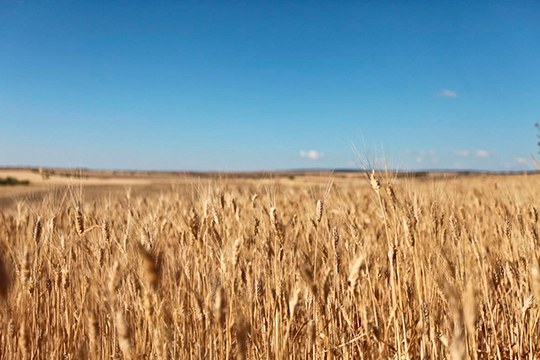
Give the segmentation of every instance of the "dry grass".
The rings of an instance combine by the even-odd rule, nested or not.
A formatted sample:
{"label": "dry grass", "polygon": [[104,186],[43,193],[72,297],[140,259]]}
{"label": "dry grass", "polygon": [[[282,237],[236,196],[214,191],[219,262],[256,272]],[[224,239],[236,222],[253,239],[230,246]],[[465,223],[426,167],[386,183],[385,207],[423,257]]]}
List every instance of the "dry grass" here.
{"label": "dry grass", "polygon": [[194,359],[294,359],[465,358],[539,358],[540,277],[537,204],[540,178],[531,176],[466,178],[450,180],[389,180],[374,174],[362,181],[338,182],[329,188],[292,183],[273,187],[254,180],[242,185],[231,181],[174,189],[152,196],[125,195],[92,201],[55,195],[44,200],[42,206],[26,205],[0,213],[0,359],[115,359],[119,358]]}

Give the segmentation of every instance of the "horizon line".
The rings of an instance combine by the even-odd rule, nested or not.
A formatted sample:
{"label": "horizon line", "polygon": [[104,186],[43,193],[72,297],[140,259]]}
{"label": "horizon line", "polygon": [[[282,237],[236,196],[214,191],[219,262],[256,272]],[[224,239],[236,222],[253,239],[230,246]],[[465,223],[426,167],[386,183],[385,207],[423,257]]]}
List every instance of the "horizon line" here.
{"label": "horizon line", "polygon": [[0,170],[24,170],[37,171],[41,170],[64,171],[84,171],[107,172],[122,172],[133,173],[142,172],[160,174],[158,173],[193,174],[249,174],[272,173],[315,173],[319,172],[340,173],[361,173],[371,171],[380,172],[389,172],[399,174],[418,174],[441,173],[470,174],[533,174],[540,173],[540,169],[518,170],[486,170],[470,168],[468,169],[431,169],[427,168],[423,169],[398,169],[374,167],[369,169],[352,168],[348,167],[334,168],[300,168],[278,169],[246,170],[204,170],[182,169],[168,170],[136,168],[102,168],[84,167],[40,166],[0,165]]}

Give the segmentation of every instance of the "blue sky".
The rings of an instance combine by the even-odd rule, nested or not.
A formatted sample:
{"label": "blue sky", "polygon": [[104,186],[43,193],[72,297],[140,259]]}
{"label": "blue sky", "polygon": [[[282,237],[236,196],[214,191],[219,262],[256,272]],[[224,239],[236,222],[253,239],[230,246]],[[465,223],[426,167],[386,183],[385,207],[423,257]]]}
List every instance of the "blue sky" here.
{"label": "blue sky", "polygon": [[57,1],[0,2],[0,165],[11,165],[194,170],[239,170],[305,168],[340,168],[353,166],[357,158],[352,143],[363,156],[402,169],[527,169],[530,155],[537,152],[535,124],[540,118],[540,3],[531,1],[513,2],[353,2],[217,1],[213,2]]}

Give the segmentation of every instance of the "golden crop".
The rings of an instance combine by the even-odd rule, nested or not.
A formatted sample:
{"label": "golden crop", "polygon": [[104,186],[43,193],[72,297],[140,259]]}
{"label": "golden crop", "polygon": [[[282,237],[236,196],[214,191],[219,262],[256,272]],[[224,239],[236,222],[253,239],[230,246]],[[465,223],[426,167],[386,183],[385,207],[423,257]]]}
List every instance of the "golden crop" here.
{"label": "golden crop", "polygon": [[232,180],[208,181],[178,186],[159,193],[113,195],[89,199],[75,194],[47,196],[41,204],[26,204],[3,210],[0,216],[0,359],[232,359],[338,359],[539,358],[540,352],[539,306],[540,290],[538,199],[540,180],[537,176],[489,177],[466,177],[444,180],[386,179],[375,173],[367,178],[337,181],[330,187],[295,181]]}

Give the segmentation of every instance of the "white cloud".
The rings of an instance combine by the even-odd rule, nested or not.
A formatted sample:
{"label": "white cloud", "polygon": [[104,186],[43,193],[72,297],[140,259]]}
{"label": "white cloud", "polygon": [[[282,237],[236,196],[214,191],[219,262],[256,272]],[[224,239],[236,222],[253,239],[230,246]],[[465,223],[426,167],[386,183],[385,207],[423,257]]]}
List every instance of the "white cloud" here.
{"label": "white cloud", "polygon": [[486,150],[480,149],[473,152],[472,152],[468,150],[463,150],[455,151],[454,154],[457,157],[466,158],[471,156],[475,156],[477,158],[486,158],[492,155],[491,154],[488,150]]}
{"label": "white cloud", "polygon": [[470,151],[468,150],[461,150],[459,151],[455,151],[454,154],[455,156],[460,157],[469,157],[470,155]]}
{"label": "white cloud", "polygon": [[405,151],[405,156],[410,157],[410,161],[413,161],[418,164],[426,164],[426,166],[437,164],[438,160],[437,151],[432,149],[411,150],[409,149]]}
{"label": "white cloud", "polygon": [[306,150],[302,150],[300,151],[300,155],[303,159],[304,158],[312,160],[318,160],[325,156],[324,155],[324,154],[319,152],[315,150],[311,150],[305,151]]}
{"label": "white cloud", "polygon": [[524,158],[520,157],[516,157],[518,158],[515,158],[516,162],[520,163],[521,164],[528,164],[528,160]]}
{"label": "white cloud", "polygon": [[475,152],[475,156],[478,158],[485,158],[490,156],[490,153],[488,151],[484,150],[478,150]]}
{"label": "white cloud", "polygon": [[458,96],[457,92],[453,90],[447,89],[442,89],[438,94],[439,97],[452,98],[457,98]]}

